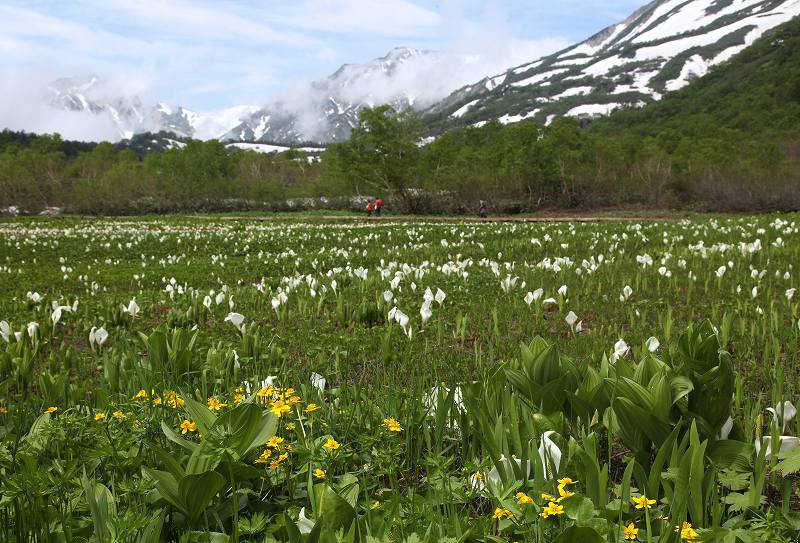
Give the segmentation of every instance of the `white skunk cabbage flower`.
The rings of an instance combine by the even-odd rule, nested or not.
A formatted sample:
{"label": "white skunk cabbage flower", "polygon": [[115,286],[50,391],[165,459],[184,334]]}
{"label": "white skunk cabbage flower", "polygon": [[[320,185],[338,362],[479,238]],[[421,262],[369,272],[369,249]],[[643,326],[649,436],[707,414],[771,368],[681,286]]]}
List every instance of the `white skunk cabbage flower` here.
{"label": "white skunk cabbage flower", "polygon": [[311,385],[315,388],[322,394],[326,386],[327,381],[323,376],[315,372],[310,375],[310,381]]}
{"label": "white skunk cabbage flower", "polygon": [[547,478],[554,479],[559,470],[562,453],[560,449],[550,437],[555,431],[545,431],[541,438],[538,450],[539,455],[546,472]]}
{"label": "white skunk cabbage flower", "polygon": [[240,332],[244,333],[245,329],[244,323],[245,317],[241,314],[235,312],[231,312],[225,317],[224,321],[229,322],[235,326]]}

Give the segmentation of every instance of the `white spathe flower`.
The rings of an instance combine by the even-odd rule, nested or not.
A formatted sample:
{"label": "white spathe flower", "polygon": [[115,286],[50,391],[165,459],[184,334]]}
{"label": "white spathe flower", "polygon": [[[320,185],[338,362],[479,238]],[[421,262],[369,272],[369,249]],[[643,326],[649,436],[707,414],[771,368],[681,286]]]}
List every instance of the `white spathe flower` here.
{"label": "white spathe flower", "polygon": [[659,340],[656,337],[652,336],[646,340],[645,344],[648,351],[652,353],[657,351],[661,345]]}
{"label": "white spathe flower", "polygon": [[[778,439],[778,453],[783,453],[791,451],[800,447],[800,438],[792,436],[780,436]],[[755,440],[754,444],[756,453],[759,456],[762,446],[766,446],[765,459],[770,461],[774,452],[772,446],[772,436],[766,436],[761,438],[761,440]]]}
{"label": "white spathe flower", "polygon": [[225,294],[222,292],[221,292],[216,295],[215,300],[216,305],[220,305],[224,300],[225,298]]}
{"label": "white spathe flower", "polygon": [[423,295],[423,300],[426,301],[433,301],[434,299],[434,295],[430,288],[428,286],[425,291]]}
{"label": "white spathe flower", "polygon": [[434,298],[436,302],[440,305],[443,303],[447,296],[446,293],[439,288],[438,287],[435,295]]}
{"label": "white spathe flower", "polygon": [[537,301],[538,300],[542,297],[544,293],[544,289],[543,288],[539,288],[532,292],[533,300],[533,301]]}
{"label": "white spathe flower", "polygon": [[542,464],[545,468],[546,478],[553,479],[559,471],[562,454],[560,449],[550,437],[550,436],[556,433],[553,431],[547,431],[543,433],[538,450]]}
{"label": "white spathe flower", "polygon": [[420,310],[421,319],[423,324],[426,324],[429,319],[431,318],[432,314],[430,307],[430,300],[424,301]]}
{"label": "white spathe flower", "polygon": [[717,437],[719,441],[720,440],[727,440],[732,430],[733,426],[733,419],[729,416],[721,428]]}
{"label": "white spathe flower", "polygon": [[33,339],[35,335],[36,331],[39,327],[39,324],[35,322],[29,322],[26,327],[27,335],[28,333],[29,338]]}
{"label": "white spathe flower", "polygon": [[562,285],[558,290],[557,292],[560,296],[565,297],[567,293],[568,289],[567,285]]}
{"label": "white spathe flower", "polygon": [[615,362],[621,357],[625,356],[629,349],[629,347],[626,342],[621,338],[614,346],[614,350],[611,357],[611,362]]}
{"label": "white spathe flower", "polygon": [[529,292],[525,295],[524,299],[525,303],[530,307],[534,300],[534,296],[533,293]]}
{"label": "white spathe flower", "polygon": [[575,331],[575,327],[577,320],[578,322],[578,317],[573,311],[569,311],[565,318],[566,323],[567,323],[572,331]]}
{"label": "white spathe flower", "polygon": [[765,409],[773,415],[773,422],[776,428],[780,428],[782,433],[785,433],[788,426],[797,414],[797,409],[791,401],[785,401],[778,403],[773,409],[772,407]]}
{"label": "white spathe flower", "polygon": [[554,298],[550,297],[543,300],[542,303],[543,306],[550,305],[557,303],[557,300]]}
{"label": "white spathe flower", "polygon": [[245,318],[241,313],[231,312],[225,317],[224,321],[229,322],[242,332],[244,332],[244,324]]}
{"label": "white spathe flower", "polygon": [[388,290],[383,292],[383,298],[386,303],[387,303],[391,302],[394,297],[394,293],[390,290]]}
{"label": "white spathe flower", "polygon": [[622,297],[621,301],[623,301],[627,300],[631,297],[633,293],[633,289],[628,285],[626,285],[623,289],[622,293]]}
{"label": "white spathe flower", "polygon": [[210,309],[212,304],[212,301],[210,296],[206,295],[203,300],[203,305],[206,309]]}
{"label": "white spathe flower", "polygon": [[305,509],[306,508],[302,507],[299,513],[298,520],[296,524],[298,529],[301,534],[306,535],[310,534],[316,524],[311,520],[305,516]]}
{"label": "white spathe flower", "polygon": [[97,328],[93,326],[89,334],[89,343],[93,346],[102,347],[108,338],[109,334],[104,327]]}
{"label": "white spathe flower", "polygon": [[129,314],[133,319],[137,316],[140,310],[140,308],[134,299],[131,299],[126,307],[122,306],[123,311]]}
{"label": "white spathe flower", "polygon": [[758,293],[758,287],[756,286],[754,286],[751,292],[751,298],[754,299],[757,297]]}
{"label": "white spathe flower", "polygon": [[718,278],[722,278],[725,273],[727,270],[726,266],[720,266],[716,271],[715,273]]}
{"label": "white spathe flower", "polygon": [[10,337],[12,333],[12,329],[7,321],[3,320],[4,321],[0,321],[0,335],[6,342],[10,342]]}
{"label": "white spathe flower", "polygon": [[315,388],[322,394],[324,391],[327,382],[325,377],[318,373],[315,372],[310,375],[310,381],[311,385]]}
{"label": "white spathe flower", "polygon": [[[65,306],[56,306],[53,311],[51,315],[51,320],[54,327],[56,326],[61,319],[63,310],[64,312]],[[66,308],[71,309],[72,308]]]}
{"label": "white spathe flower", "polygon": [[796,288],[790,288],[785,291],[785,295],[788,301],[791,301],[796,292]]}
{"label": "white spathe flower", "polygon": [[26,293],[26,297],[32,302],[37,305],[41,300],[41,295],[37,292],[30,292],[30,291]]}

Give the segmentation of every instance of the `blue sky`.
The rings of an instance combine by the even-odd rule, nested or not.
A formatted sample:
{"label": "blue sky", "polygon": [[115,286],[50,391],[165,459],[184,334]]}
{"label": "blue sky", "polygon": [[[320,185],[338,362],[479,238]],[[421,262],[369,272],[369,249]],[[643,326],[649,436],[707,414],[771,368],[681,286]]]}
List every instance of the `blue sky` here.
{"label": "blue sky", "polygon": [[201,1],[193,0],[0,0],[0,72],[6,81],[46,80],[62,76],[95,73],[129,92],[138,92],[203,111],[244,103],[260,104],[300,83],[331,73],[344,62],[363,62],[382,55],[397,45],[481,55],[495,63],[499,72],[515,63],[531,60],[582,39],[626,17],[647,0],[472,1],[372,0]]}

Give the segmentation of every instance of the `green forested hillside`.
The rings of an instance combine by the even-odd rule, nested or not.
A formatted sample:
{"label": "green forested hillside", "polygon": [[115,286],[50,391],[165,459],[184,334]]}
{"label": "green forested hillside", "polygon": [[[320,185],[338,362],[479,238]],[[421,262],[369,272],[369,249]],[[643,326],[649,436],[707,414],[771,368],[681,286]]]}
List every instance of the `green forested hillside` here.
{"label": "green forested hillside", "polygon": [[643,108],[622,110],[596,123],[594,128],[605,133],[635,132],[644,135],[658,135],[666,129],[673,129],[686,134],[717,127],[740,130],[754,136],[793,137],[800,133],[800,19],[796,19],[776,29],[732,59],[681,90],[666,95],[661,101],[652,103]]}

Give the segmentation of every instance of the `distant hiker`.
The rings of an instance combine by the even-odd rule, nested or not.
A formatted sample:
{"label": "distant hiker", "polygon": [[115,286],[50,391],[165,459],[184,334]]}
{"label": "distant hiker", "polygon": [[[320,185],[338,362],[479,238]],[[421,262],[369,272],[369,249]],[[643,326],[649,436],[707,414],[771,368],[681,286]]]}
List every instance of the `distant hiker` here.
{"label": "distant hiker", "polygon": [[375,213],[376,217],[380,217],[383,204],[383,203],[381,198],[377,198],[375,202]]}
{"label": "distant hiker", "polygon": [[366,206],[367,214],[368,218],[371,217],[373,212],[375,208],[373,203],[372,200],[368,200],[367,207]]}
{"label": "distant hiker", "polygon": [[480,218],[486,218],[488,213],[488,208],[487,204],[484,200],[480,200],[479,205],[479,214]]}

